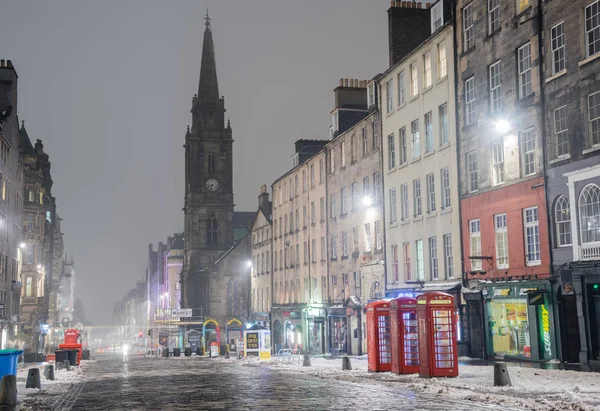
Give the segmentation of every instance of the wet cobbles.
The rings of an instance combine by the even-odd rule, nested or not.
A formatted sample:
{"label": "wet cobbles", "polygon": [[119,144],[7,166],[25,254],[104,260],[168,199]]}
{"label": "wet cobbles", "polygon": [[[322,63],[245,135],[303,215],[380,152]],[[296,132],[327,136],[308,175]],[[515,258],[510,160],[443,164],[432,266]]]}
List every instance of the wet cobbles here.
{"label": "wet cobbles", "polygon": [[208,358],[155,358],[131,357],[125,362],[122,357],[103,357],[87,368],[85,381],[75,384],[62,394],[69,397],[68,401],[51,400],[57,406],[47,409],[68,410],[223,410],[239,411],[256,410],[402,410],[442,410],[507,409],[503,407],[446,398],[442,395],[418,394],[401,386],[393,388],[384,385],[355,383],[278,370],[260,366],[249,366],[236,361],[227,362]]}

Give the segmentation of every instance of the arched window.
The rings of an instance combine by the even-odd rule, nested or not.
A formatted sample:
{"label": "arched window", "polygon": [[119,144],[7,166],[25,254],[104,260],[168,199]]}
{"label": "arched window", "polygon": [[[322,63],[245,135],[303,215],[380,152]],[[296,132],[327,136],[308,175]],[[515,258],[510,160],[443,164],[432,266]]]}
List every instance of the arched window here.
{"label": "arched window", "polygon": [[370,299],[378,299],[382,298],[381,285],[379,281],[374,281],[371,286],[370,295]]}
{"label": "arched window", "polygon": [[207,221],[207,242],[210,244],[216,244],[218,241],[218,219],[215,217],[209,217]]}
{"label": "arched window", "polygon": [[571,237],[571,221],[569,203],[566,197],[564,195],[559,197],[556,201],[554,210],[555,214],[556,234],[556,242],[558,246],[567,246],[572,244]]}
{"label": "arched window", "polygon": [[214,173],[215,171],[216,157],[215,152],[211,151],[209,152],[208,153],[208,172],[210,173]]}
{"label": "arched window", "polygon": [[594,184],[587,184],[580,193],[579,200],[580,225],[581,235],[581,243],[600,242],[600,188]]}

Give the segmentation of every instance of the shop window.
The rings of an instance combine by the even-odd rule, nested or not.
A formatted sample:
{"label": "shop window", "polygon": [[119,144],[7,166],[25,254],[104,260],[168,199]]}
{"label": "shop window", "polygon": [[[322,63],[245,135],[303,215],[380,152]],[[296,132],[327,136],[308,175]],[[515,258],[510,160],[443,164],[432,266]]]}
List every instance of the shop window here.
{"label": "shop window", "polygon": [[531,356],[531,352],[529,328],[529,323],[527,311],[527,298],[520,299],[492,300],[489,305],[490,309],[490,325],[492,332],[493,347],[495,355],[523,355],[529,357]]}

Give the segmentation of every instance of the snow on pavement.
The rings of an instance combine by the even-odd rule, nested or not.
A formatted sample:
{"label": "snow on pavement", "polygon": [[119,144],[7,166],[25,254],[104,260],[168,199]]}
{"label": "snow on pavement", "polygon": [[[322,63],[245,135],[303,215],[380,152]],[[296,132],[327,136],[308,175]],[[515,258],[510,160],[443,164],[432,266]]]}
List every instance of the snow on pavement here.
{"label": "snow on pavement", "polygon": [[418,392],[437,394],[453,399],[459,399],[485,403],[496,404],[529,410],[600,410],[600,374],[575,371],[534,369],[508,365],[512,387],[493,387],[493,366],[460,365],[458,378],[439,378],[423,379],[416,374],[408,375],[397,375],[389,372],[383,373],[368,373],[366,356],[351,358],[352,371],[342,371],[342,358],[333,359],[323,358],[311,358],[311,367],[303,367],[301,359],[296,358],[294,362],[282,361],[274,358],[267,362],[262,362],[263,365],[288,371],[313,375],[322,379],[332,378],[350,382],[380,384],[408,388]]}

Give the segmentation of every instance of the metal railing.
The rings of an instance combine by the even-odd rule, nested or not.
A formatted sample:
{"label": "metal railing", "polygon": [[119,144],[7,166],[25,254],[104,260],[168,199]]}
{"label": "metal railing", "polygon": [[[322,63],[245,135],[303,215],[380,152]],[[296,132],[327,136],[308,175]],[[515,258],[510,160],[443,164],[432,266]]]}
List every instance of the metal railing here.
{"label": "metal railing", "polygon": [[582,244],[580,247],[580,257],[581,261],[587,261],[596,260],[600,259],[600,242],[594,242],[592,243]]}

